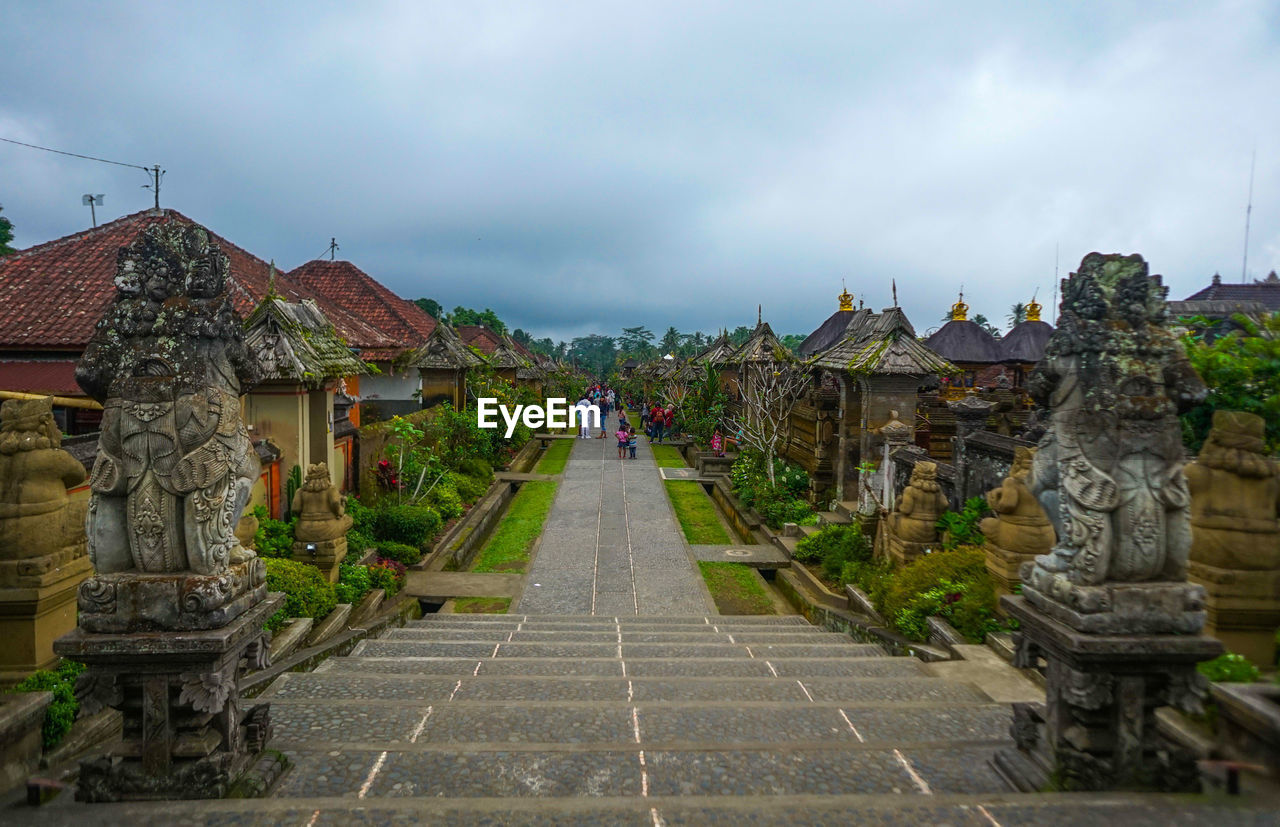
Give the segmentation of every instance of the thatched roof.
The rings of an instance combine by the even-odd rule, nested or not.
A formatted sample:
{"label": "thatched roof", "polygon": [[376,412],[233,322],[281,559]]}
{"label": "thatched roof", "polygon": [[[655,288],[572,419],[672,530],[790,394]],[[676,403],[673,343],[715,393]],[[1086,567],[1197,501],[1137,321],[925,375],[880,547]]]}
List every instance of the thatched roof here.
{"label": "thatched roof", "polygon": [[771,362],[776,360],[775,354],[780,350],[787,353],[787,349],[775,335],[767,322],[760,322],[749,338],[726,359],[726,363],[737,365],[760,362]]}
{"label": "thatched roof", "polygon": [[953,319],[945,324],[925,341],[926,345],[940,356],[954,363],[983,364],[993,364],[1001,362],[1005,357],[996,338],[984,328],[972,321],[961,319]]}
{"label": "thatched roof", "polygon": [[726,333],[722,333],[709,347],[696,357],[698,362],[709,362],[715,367],[719,367],[728,363],[736,349]]}
{"label": "thatched roof", "polygon": [[432,369],[465,369],[478,366],[484,363],[483,358],[466,345],[456,331],[450,325],[438,324],[421,347],[413,354],[411,363],[419,368]]}
{"label": "thatched roof", "polygon": [[1037,363],[1043,356],[1046,344],[1053,331],[1052,325],[1040,320],[1028,320],[1018,324],[998,342],[1005,361],[1028,363]]}
{"label": "thatched roof", "polygon": [[900,308],[892,307],[877,315],[864,310],[855,311],[845,335],[841,341],[820,354],[812,363],[817,366],[852,373],[872,375],[905,375],[920,376],[955,373],[956,367],[919,341],[910,322]]}
{"label": "thatched roof", "polygon": [[264,380],[294,381],[317,388],[329,380],[370,373],[369,368],[338,335],[334,327],[314,301],[288,302],[277,296],[267,296],[256,306],[244,324],[246,344],[259,360]]}

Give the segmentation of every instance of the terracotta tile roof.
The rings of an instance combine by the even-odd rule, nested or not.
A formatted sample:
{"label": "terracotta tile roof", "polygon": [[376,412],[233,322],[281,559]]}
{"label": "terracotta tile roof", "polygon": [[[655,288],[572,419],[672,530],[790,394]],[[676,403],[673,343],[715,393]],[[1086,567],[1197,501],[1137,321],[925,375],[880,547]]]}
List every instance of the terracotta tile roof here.
{"label": "terracotta tile roof", "polygon": [[[197,223],[174,210],[148,210],[123,217],[89,230],[37,245],[0,259],[0,350],[58,349],[80,351],[87,345],[97,322],[113,299],[118,251],[151,224],[174,221],[192,224]],[[285,277],[276,273],[276,292],[293,303],[313,298],[344,340],[363,350],[385,348],[399,351],[403,346],[351,312]],[[267,293],[273,269],[270,264],[210,231],[210,237],[229,258],[229,291],[237,311],[244,319]]]}
{"label": "terracotta tile roof", "polygon": [[479,350],[487,356],[492,354],[501,345],[501,339],[498,334],[482,325],[459,325],[455,327],[464,343]]}
{"label": "terracotta tile roof", "polygon": [[1250,302],[1259,302],[1271,311],[1280,311],[1280,276],[1273,270],[1266,279],[1261,280],[1255,279],[1252,284],[1244,284],[1223,282],[1217,273],[1209,286],[1187,297],[1185,301],[1226,301],[1239,303]]}
{"label": "terracotta tile roof", "polygon": [[438,324],[436,320],[415,304],[400,297],[348,261],[312,260],[291,271],[287,277],[368,323],[397,344],[391,348],[385,348],[376,353],[368,351],[362,354],[365,359],[392,358],[404,351],[422,346]]}
{"label": "terracotta tile roof", "polygon": [[77,360],[0,360],[0,390],[40,393],[61,396],[85,396],[73,377]]}

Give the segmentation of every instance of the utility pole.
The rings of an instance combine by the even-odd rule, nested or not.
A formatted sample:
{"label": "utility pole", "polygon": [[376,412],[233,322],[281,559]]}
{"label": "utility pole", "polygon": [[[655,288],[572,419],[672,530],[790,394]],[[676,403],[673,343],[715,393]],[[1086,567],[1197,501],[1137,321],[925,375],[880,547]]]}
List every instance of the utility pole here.
{"label": "utility pole", "polygon": [[340,249],[336,242],[336,237],[331,237],[331,242],[329,246],[328,251],[330,255],[330,259],[332,262],[335,258],[336,251]]}
{"label": "utility pole", "polygon": [[142,166],[143,171],[146,172],[152,183],[146,185],[142,188],[148,188],[153,190],[154,200],[154,207],[157,211],[160,209],[159,200],[160,184],[162,178],[166,171],[161,169],[158,164],[149,169]]}

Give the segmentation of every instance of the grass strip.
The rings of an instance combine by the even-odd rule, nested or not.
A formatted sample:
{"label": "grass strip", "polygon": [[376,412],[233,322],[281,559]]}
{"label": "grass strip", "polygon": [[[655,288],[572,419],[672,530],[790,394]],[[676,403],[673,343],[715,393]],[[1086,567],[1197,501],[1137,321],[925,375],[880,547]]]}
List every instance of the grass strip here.
{"label": "grass strip", "polygon": [[454,599],[454,614],[472,613],[485,614],[508,614],[512,599],[508,597],[460,597]]}
{"label": "grass strip", "polygon": [[739,563],[699,561],[698,565],[719,612],[724,615],[775,615],[773,603],[766,592],[760,577],[752,567]]}
{"label": "grass strip", "polygon": [[511,501],[508,510],[478,556],[471,570],[477,572],[519,573],[524,571],[529,559],[530,550],[538,537],[555,496],[558,482],[534,480],[524,483]]}
{"label": "grass strip", "polygon": [[692,544],[728,544],[732,541],[719,519],[715,506],[699,483],[692,481],[668,480],[664,483],[675,513],[688,542]]}
{"label": "grass strip", "polygon": [[685,468],[687,465],[681,451],[675,447],[659,443],[651,445],[652,450],[655,462],[658,467]]}
{"label": "grass strip", "polygon": [[550,444],[535,468],[535,473],[546,474],[561,474],[564,470],[574,445],[573,440],[554,440]]}

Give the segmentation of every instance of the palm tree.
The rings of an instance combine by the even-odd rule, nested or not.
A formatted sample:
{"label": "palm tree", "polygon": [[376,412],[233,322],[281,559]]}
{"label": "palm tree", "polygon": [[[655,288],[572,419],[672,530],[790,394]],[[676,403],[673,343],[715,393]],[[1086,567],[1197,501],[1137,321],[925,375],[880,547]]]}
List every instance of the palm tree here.
{"label": "palm tree", "polygon": [[1026,321],[1027,307],[1024,303],[1019,302],[1012,305],[1007,319],[1010,329],[1023,322]]}

